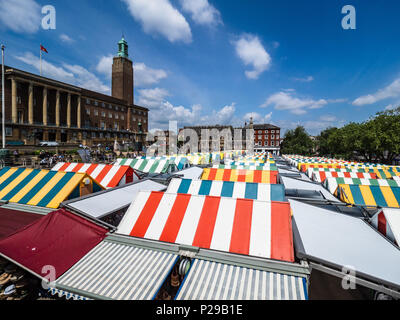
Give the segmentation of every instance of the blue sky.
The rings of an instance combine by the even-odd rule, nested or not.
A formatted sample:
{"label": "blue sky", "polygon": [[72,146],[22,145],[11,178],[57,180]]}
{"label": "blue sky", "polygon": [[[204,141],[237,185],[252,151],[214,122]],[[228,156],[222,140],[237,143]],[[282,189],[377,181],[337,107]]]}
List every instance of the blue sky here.
{"label": "blue sky", "polygon": [[[302,123],[312,135],[329,126],[340,126],[351,121],[364,121],[377,112],[400,105],[400,29],[398,25],[399,1],[381,1],[255,0],[69,0],[0,0],[0,39],[7,47],[6,64],[39,74],[39,44],[43,44],[50,53],[44,56],[44,75],[109,94],[112,56],[116,54],[116,44],[123,33],[129,44],[129,54],[135,65],[135,103],[150,108],[150,129],[167,128],[169,120],[177,120],[179,126],[195,124],[227,124],[240,125],[253,116],[257,122],[270,122],[287,129]],[[42,16],[41,10],[44,5],[53,5],[56,10],[56,30],[44,30],[41,25]],[[343,30],[342,25],[342,6],[352,4],[356,10],[356,30]]]}

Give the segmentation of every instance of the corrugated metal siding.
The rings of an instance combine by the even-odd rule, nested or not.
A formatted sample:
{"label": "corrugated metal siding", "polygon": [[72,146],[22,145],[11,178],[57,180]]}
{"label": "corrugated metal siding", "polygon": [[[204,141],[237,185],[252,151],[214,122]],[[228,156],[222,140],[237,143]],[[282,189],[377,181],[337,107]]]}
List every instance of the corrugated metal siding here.
{"label": "corrugated metal siding", "polygon": [[307,289],[305,278],[245,268],[201,260],[195,260],[175,300],[307,300]]}
{"label": "corrugated metal siding", "polygon": [[131,246],[103,241],[57,281],[56,286],[66,286],[73,289],[103,297],[115,300],[149,300],[153,299],[178,258],[177,255],[133,247]]}

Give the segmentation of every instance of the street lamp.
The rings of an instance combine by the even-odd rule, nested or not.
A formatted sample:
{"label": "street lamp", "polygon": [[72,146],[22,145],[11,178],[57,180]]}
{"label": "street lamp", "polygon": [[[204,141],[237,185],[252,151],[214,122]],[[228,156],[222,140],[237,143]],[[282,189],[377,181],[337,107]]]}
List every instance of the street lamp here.
{"label": "street lamp", "polygon": [[2,55],[2,147],[4,150],[6,146],[5,129],[5,77],[4,58],[5,47],[2,43],[1,47]]}

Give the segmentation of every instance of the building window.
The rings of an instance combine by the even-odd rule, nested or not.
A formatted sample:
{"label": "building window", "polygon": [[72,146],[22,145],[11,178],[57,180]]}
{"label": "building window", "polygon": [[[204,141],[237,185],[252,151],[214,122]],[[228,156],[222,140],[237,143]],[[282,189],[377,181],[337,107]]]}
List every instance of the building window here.
{"label": "building window", "polygon": [[119,120],[117,119],[119,119],[119,115],[117,114],[115,114],[115,119]]}
{"label": "building window", "polygon": [[96,138],[97,134],[96,136],[96,132],[92,132],[92,138]]}
{"label": "building window", "polygon": [[100,126],[101,130],[105,130],[105,122],[101,122]]}
{"label": "building window", "polygon": [[136,118],[133,118],[133,122],[136,122]]}
{"label": "building window", "polygon": [[271,133],[275,133],[275,130],[271,130]]}
{"label": "building window", "polygon": [[271,139],[275,139],[275,135],[273,135],[272,134]]}
{"label": "building window", "polygon": [[279,141],[276,141],[276,146],[278,147],[280,145]]}
{"label": "building window", "polygon": [[274,146],[274,141],[271,141],[271,146]]}
{"label": "building window", "polygon": [[98,116],[98,110],[96,108],[94,111],[94,115],[97,116]]}
{"label": "building window", "polygon": [[118,111],[119,109],[119,107],[117,106],[115,106],[115,110]]}
{"label": "building window", "polygon": [[90,115],[90,109],[88,108],[86,108],[86,114],[89,115]]}
{"label": "building window", "polygon": [[98,101],[95,101],[94,104],[96,106],[98,106]]}
{"label": "building window", "polygon": [[86,104],[89,105],[90,105],[90,99],[86,98]]}
{"label": "building window", "polygon": [[147,123],[147,120],[145,119],[142,121],[145,123]]}
{"label": "building window", "polygon": [[110,103],[108,107],[109,109],[113,109],[113,107]]}
{"label": "building window", "polygon": [[268,142],[264,142],[266,143],[263,145],[267,147],[268,146]]}
{"label": "building window", "polygon": [[118,130],[118,123],[114,123],[114,130]]}
{"label": "building window", "polygon": [[124,112],[125,110],[125,108],[123,107],[121,107],[121,111]]}
{"label": "building window", "polygon": [[12,132],[12,128],[11,127],[7,127],[6,126],[5,131],[6,136],[11,137],[13,135]]}
{"label": "building window", "polygon": [[104,119],[106,117],[106,113],[103,111],[102,111],[101,115]]}
{"label": "building window", "polygon": [[121,120],[124,120],[124,115],[121,115]]}
{"label": "building window", "polygon": [[109,113],[109,118],[112,119],[113,117],[112,113]]}

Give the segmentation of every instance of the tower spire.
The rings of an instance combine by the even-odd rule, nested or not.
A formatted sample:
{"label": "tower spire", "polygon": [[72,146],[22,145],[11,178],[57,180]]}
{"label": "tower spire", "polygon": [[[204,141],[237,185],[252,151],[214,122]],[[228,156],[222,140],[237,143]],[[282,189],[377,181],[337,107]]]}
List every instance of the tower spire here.
{"label": "tower spire", "polygon": [[118,42],[118,57],[122,57],[127,58],[129,57],[128,50],[128,44],[126,40],[124,39],[124,35],[122,35],[122,39]]}

